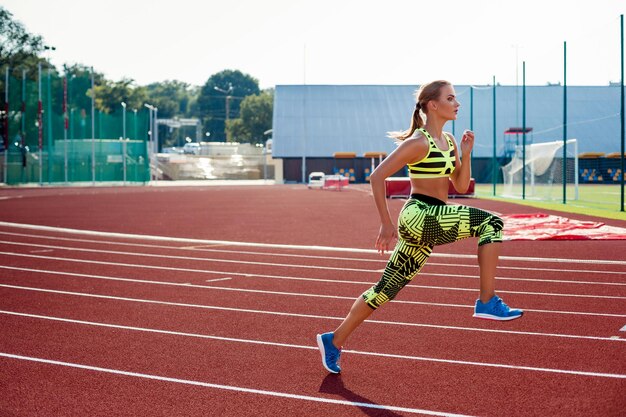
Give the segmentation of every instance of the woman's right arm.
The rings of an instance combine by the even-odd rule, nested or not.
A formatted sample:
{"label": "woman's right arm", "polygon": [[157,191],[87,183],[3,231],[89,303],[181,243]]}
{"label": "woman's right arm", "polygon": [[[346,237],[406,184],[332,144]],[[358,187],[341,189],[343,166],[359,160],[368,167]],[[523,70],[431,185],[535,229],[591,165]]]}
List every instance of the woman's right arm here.
{"label": "woman's right arm", "polygon": [[394,240],[397,236],[395,227],[388,209],[385,190],[385,180],[392,175],[401,169],[407,164],[422,159],[426,156],[428,149],[427,142],[417,139],[406,139],[373,171],[370,177],[370,182],[374,200],[378,211],[381,222],[380,230],[375,245],[376,249],[382,254],[389,249]]}

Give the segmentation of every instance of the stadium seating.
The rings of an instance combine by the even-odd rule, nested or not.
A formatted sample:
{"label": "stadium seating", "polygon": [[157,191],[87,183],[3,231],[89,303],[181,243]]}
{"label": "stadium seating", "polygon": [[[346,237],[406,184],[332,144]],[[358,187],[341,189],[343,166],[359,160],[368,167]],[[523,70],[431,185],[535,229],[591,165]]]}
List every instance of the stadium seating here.
{"label": "stadium seating", "polygon": [[612,168],[608,168],[607,172],[607,176],[611,181],[616,183],[620,183],[622,179],[622,172],[620,168],[614,169]]}
{"label": "stadium seating", "polygon": [[364,178],[366,182],[370,182],[370,178],[371,172],[370,168],[365,168],[364,171]]}
{"label": "stadium seating", "polygon": [[354,168],[334,168],[334,174],[339,175],[341,175],[349,179],[349,182],[353,183],[357,181],[356,180],[355,172]]}
{"label": "stadium seating", "polygon": [[594,168],[590,169],[584,168],[586,169],[580,169],[580,177],[583,183],[602,183],[604,180],[604,178],[601,173],[600,173]]}

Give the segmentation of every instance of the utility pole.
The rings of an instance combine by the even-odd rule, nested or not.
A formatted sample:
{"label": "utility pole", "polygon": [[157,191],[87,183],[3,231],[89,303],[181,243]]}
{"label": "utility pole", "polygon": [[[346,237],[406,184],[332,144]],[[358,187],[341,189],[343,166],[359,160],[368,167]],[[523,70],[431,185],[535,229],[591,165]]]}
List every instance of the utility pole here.
{"label": "utility pole", "polygon": [[224,132],[226,139],[227,137],[227,126],[229,119],[229,107],[230,99],[233,97],[229,94],[231,94],[233,90],[233,87],[231,83],[229,83],[229,87],[227,91],[216,86],[213,86],[215,90],[224,94],[225,94],[225,123]]}

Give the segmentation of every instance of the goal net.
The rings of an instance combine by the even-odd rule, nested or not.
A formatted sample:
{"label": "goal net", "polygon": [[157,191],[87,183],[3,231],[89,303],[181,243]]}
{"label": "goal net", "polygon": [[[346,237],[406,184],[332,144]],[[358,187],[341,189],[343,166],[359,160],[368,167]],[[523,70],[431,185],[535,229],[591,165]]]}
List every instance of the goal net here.
{"label": "goal net", "polygon": [[543,142],[526,145],[525,154],[523,145],[516,146],[514,156],[508,164],[502,167],[504,184],[503,196],[517,198],[523,198],[539,200],[558,200],[563,198],[563,176],[565,172],[566,191],[568,200],[578,200],[578,147],[576,138],[567,140],[566,159],[563,158],[563,141]]}

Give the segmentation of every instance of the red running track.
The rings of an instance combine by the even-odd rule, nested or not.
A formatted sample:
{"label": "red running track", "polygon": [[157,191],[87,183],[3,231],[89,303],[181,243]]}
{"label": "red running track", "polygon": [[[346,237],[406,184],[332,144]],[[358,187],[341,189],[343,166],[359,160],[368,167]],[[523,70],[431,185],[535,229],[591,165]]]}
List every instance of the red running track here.
{"label": "red running track", "polygon": [[[499,272],[498,291],[509,304],[527,310],[524,318],[503,324],[471,318],[472,306],[477,293],[476,241],[470,240],[439,248],[416,280],[357,330],[344,349],[342,376],[330,375],[322,368],[314,334],[335,328],[347,312],[355,297],[377,280],[387,259],[370,250],[379,226],[370,195],[359,188],[340,192],[307,190],[300,186],[9,190],[0,193],[0,416],[140,415],[231,416],[364,416],[436,415],[517,416],[619,416],[626,410],[626,248],[624,241],[506,242]],[[530,212],[527,207],[476,200],[463,202],[503,213]],[[389,205],[397,214],[402,202],[393,199]],[[624,227],[624,222],[606,220],[608,224]]]}

